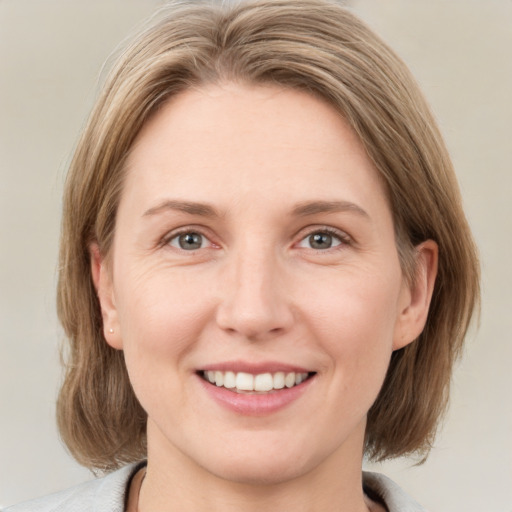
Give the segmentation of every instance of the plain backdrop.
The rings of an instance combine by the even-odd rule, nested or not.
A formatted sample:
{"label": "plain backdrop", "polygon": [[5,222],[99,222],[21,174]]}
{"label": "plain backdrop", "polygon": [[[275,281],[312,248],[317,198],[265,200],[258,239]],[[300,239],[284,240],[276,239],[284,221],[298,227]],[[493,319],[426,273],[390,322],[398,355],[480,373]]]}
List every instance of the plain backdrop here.
{"label": "plain backdrop", "polygon": [[[0,497],[0,506],[52,492],[92,477],[72,460],[59,440],[54,419],[56,395],[60,378],[59,347],[62,337],[55,316],[55,281],[62,184],[70,154],[101,82],[103,62],[135,27],[162,2],[151,0],[0,0]],[[480,250],[483,269],[483,303],[480,329],[470,332],[465,356],[454,376],[451,408],[429,459],[423,466],[414,467],[414,461],[404,460],[366,467],[387,473],[432,512],[512,512],[512,409],[511,400],[512,264],[512,0],[354,0],[348,3],[409,63],[431,103],[451,151],[460,182],[466,210]]]}

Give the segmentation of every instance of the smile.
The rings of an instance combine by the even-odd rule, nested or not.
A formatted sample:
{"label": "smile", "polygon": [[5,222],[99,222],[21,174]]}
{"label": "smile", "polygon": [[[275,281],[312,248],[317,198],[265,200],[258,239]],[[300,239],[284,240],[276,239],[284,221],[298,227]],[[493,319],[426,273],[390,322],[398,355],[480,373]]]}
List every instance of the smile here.
{"label": "smile", "polygon": [[212,370],[200,372],[200,376],[210,383],[237,393],[266,393],[293,387],[297,386],[314,374],[305,372],[280,372],[270,373],[270,372],[255,374],[240,372]]}

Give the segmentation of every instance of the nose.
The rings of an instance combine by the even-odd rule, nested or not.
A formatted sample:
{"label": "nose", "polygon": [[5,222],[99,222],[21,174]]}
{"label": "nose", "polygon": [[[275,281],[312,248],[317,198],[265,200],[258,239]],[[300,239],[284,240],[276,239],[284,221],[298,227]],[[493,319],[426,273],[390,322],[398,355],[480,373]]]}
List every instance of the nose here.
{"label": "nose", "polygon": [[241,251],[229,261],[225,279],[222,283],[221,300],[218,306],[216,318],[217,324],[223,330],[251,341],[263,340],[275,337],[288,331],[294,322],[294,318],[290,291],[286,285],[286,280],[282,267],[278,266],[277,258],[269,250],[266,255],[260,251]]}

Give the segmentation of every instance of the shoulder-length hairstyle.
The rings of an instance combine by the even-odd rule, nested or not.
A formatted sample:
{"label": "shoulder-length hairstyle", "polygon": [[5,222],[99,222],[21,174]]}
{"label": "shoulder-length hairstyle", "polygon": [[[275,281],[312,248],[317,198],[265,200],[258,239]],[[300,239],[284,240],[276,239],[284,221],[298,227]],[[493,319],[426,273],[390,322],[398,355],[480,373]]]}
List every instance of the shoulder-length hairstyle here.
{"label": "shoulder-length hairstyle", "polygon": [[477,254],[461,204],[461,198],[449,155],[432,115],[416,83],[404,63],[361,21],[333,0],[246,0],[237,1],[173,1],[124,51],[108,77],[76,149],[65,186],[58,291],[58,314],[69,342],[65,377],[58,401],[58,422],[62,437],[77,461],[91,468],[110,470],[146,456],[146,414],[133,394],[122,353],[111,348],[103,337],[100,307],[91,276],[90,245],[97,242],[102,255],[108,257],[116,224],[116,213],[123,187],[124,163],[142,126],[167,99],[189,88],[218,83],[271,84],[305,91],[322,99],[338,111],[358,135],[386,186],[394,220],[397,246],[403,273],[410,281],[414,277],[414,246],[430,238],[439,245],[439,267],[430,311],[424,331],[415,342],[393,353],[383,388],[368,414],[365,451],[374,461],[413,453],[425,459],[433,441],[438,422],[446,407],[453,364],[461,352],[462,343],[479,296],[479,270]]}

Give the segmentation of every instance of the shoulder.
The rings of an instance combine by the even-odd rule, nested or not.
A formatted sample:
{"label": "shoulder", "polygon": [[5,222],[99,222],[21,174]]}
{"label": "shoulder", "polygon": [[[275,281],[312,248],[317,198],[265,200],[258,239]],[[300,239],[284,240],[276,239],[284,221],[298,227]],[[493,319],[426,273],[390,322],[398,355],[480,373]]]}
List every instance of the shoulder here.
{"label": "shoulder", "polygon": [[135,472],[141,467],[142,463],[137,463],[126,466],[104,477],[87,482],[63,491],[6,508],[3,512],[87,512],[91,510],[99,512],[123,512],[128,484]]}
{"label": "shoulder", "polygon": [[407,494],[394,482],[389,478],[379,473],[367,472],[363,472],[363,486],[366,493],[369,497],[375,501],[379,501],[384,504],[389,512],[428,512]]}

